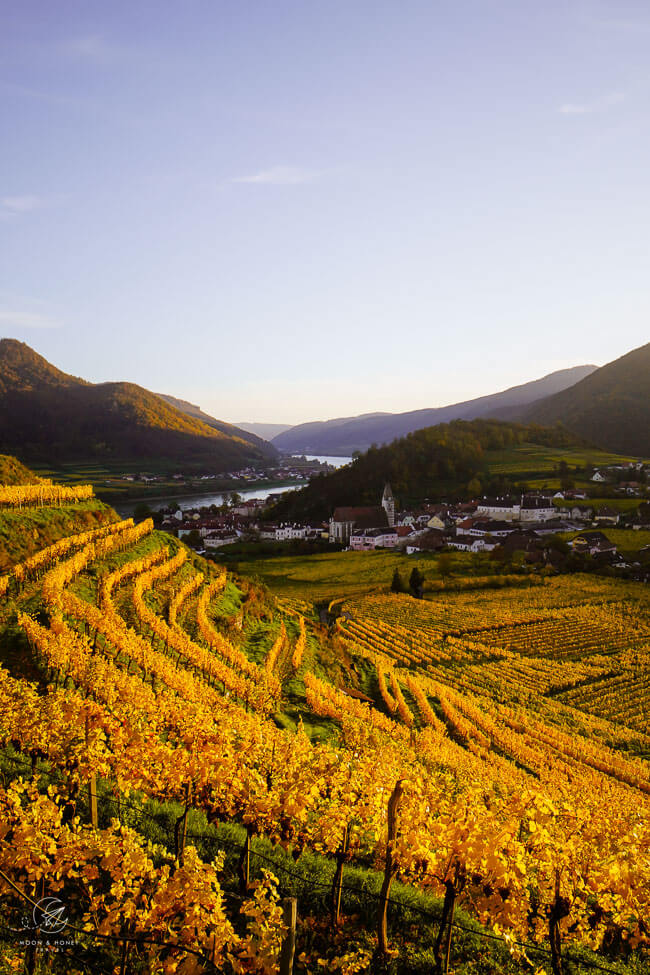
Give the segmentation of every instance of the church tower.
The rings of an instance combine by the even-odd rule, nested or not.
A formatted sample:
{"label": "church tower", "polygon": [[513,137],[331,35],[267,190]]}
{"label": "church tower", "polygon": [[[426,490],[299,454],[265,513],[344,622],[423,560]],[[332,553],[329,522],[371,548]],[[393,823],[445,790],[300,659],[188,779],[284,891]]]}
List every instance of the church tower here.
{"label": "church tower", "polygon": [[386,483],[383,493],[381,504],[386,512],[389,526],[394,527],[395,523],[395,503],[390,484]]}

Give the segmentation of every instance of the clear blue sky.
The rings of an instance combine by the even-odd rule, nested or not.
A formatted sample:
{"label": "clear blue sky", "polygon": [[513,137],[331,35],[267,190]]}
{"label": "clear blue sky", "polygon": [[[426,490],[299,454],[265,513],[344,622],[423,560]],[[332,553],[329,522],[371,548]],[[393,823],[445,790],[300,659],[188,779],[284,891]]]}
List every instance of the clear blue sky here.
{"label": "clear blue sky", "polygon": [[650,300],[650,6],[625,0],[426,0],[148,0],[25,0],[3,6],[0,40],[0,334],[25,340],[63,370],[94,380],[125,379],[193,400],[222,419],[296,421],[376,410],[402,410],[439,405],[504,388],[567,365],[606,362],[648,341]]}

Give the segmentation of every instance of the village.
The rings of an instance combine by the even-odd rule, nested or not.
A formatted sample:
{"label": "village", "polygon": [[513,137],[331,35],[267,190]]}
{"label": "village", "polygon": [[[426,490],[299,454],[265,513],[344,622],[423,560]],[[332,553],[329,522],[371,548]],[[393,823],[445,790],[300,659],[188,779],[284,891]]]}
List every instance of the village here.
{"label": "village", "polygon": [[637,546],[642,561],[629,562],[618,550],[617,544],[607,535],[607,529],[650,530],[650,503],[645,502],[647,468],[640,464],[621,479],[622,468],[595,471],[591,478],[598,494],[601,485],[609,483],[612,497],[639,498],[639,504],[623,511],[591,495],[589,489],[546,491],[542,490],[497,497],[481,497],[469,501],[427,502],[413,508],[398,509],[389,483],[376,506],[344,506],[335,508],[329,520],[292,524],[272,522],[268,517],[280,495],[275,493],[264,499],[242,499],[234,494],[227,505],[182,510],[177,504],[156,514],[161,528],[172,533],[206,554],[217,553],[236,543],[304,543],[358,552],[391,549],[409,555],[446,550],[476,553],[499,551],[502,556],[523,551],[528,563],[544,562],[552,566],[561,547],[549,544],[549,538],[573,536],[567,546],[577,555],[588,555],[599,564],[630,571],[645,565],[648,546]]}
{"label": "village", "polygon": [[257,484],[269,482],[300,483],[320,473],[328,473],[335,469],[330,463],[313,458],[285,455],[280,457],[276,463],[263,466],[245,466],[241,468],[216,472],[195,473],[186,471],[177,471],[172,474],[143,471],[121,473],[119,480],[127,483],[149,485],[174,483],[179,487],[188,487],[202,490],[216,483],[227,482],[234,489],[247,489]]}

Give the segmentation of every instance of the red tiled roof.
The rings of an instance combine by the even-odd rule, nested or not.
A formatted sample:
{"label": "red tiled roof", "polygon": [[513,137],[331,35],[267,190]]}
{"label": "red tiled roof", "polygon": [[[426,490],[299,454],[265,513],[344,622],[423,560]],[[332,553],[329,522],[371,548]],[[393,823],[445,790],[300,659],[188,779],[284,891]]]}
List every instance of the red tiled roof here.
{"label": "red tiled roof", "polygon": [[384,508],[380,506],[374,507],[342,507],[336,508],[333,514],[333,520],[336,522],[352,522],[356,528],[382,527],[388,525],[388,520],[386,512]]}

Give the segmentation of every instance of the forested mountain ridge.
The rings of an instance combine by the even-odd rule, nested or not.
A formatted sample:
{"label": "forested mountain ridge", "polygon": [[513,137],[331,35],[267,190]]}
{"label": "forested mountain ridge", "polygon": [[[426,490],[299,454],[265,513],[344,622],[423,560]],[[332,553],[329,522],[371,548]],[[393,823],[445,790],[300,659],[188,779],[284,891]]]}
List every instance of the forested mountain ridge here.
{"label": "forested mountain ridge", "polygon": [[318,454],[349,455],[358,450],[366,450],[374,444],[387,444],[416,430],[457,419],[473,420],[477,418],[499,416],[502,410],[520,412],[529,404],[571,386],[596,369],[595,365],[585,365],[557,371],[534,381],[515,386],[500,392],[443,407],[418,410],[395,414],[379,412],[297,425],[273,438],[273,442],[280,450]]}
{"label": "forested mountain ridge", "polygon": [[176,409],[185,414],[192,417],[225,434],[245,440],[273,456],[277,453],[276,449],[270,445],[267,439],[250,430],[217,419],[206,413],[198,406],[194,404],[167,394],[157,394],[166,402]]}
{"label": "forested mountain ridge", "polygon": [[642,456],[650,456],[650,342],[593,372],[575,385],[544,400],[523,411],[518,418],[525,422],[552,424],[559,421],[575,433],[606,449]]}
{"label": "forested mountain ridge", "polygon": [[137,459],[149,464],[163,461],[190,469],[225,470],[234,467],[263,462],[276,453],[268,444],[252,443],[249,435],[232,427],[233,433],[226,433],[178,410],[157,395],[135,384],[123,382],[92,384],[61,372],[27,345],[12,339],[1,339],[0,344],[0,450],[14,454],[21,460],[52,464],[91,459],[114,463]]}
{"label": "forested mountain ridge", "polygon": [[486,456],[488,451],[500,451],[530,443],[551,447],[576,448],[584,446],[584,442],[560,426],[549,428],[490,420],[458,420],[416,431],[383,447],[373,447],[353,462],[332,473],[314,478],[304,489],[285,495],[274,507],[270,515],[281,520],[327,518],[335,507],[345,505],[377,505],[386,481],[390,484],[401,505],[409,505],[427,498],[432,500],[446,496],[461,497],[484,490],[499,490],[502,480],[489,472]]}

